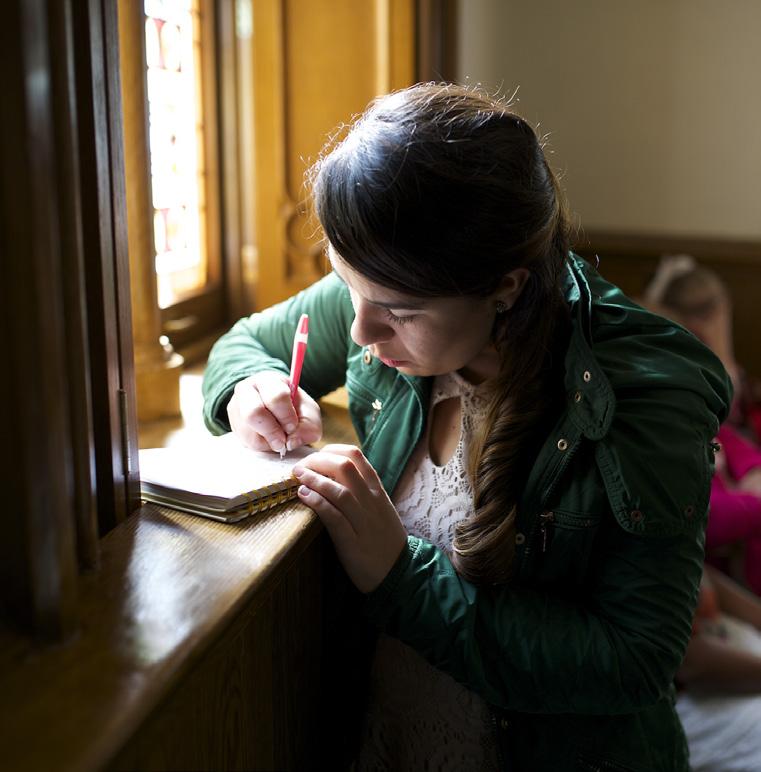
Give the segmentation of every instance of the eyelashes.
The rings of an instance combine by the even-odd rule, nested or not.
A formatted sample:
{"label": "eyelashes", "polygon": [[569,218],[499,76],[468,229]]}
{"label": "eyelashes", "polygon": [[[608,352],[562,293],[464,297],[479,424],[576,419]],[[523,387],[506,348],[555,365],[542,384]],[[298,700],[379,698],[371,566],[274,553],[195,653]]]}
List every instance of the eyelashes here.
{"label": "eyelashes", "polygon": [[384,309],[385,311],[386,318],[390,321],[395,324],[402,325],[406,324],[410,322],[414,319],[416,315],[399,316],[393,313],[388,309]]}
{"label": "eyelashes", "polygon": [[[384,315],[388,321],[396,325],[404,325],[413,321],[418,315],[416,314],[412,314],[401,316],[394,314],[388,307],[383,307]],[[338,274],[334,272],[343,285],[348,289],[352,304],[356,314],[357,304],[354,292]]]}

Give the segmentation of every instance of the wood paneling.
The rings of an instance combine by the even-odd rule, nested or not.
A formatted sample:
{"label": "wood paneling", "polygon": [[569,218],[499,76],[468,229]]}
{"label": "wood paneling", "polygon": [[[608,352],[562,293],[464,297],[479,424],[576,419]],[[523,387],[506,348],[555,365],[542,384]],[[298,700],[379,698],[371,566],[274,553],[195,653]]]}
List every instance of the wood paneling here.
{"label": "wood paneling", "polygon": [[307,217],[305,173],[333,131],[361,111],[374,96],[413,83],[415,63],[415,9],[413,0],[335,0],[319,2],[300,0],[264,0],[253,4],[253,45],[255,146],[253,175],[256,181],[256,252],[257,256],[256,307],[262,308],[290,296],[324,274],[322,251],[313,222]]}
{"label": "wood paneling", "polygon": [[314,735],[312,713],[319,705],[322,565],[322,553],[319,543],[312,544],[266,599],[253,601],[203,658],[160,705],[109,767],[118,770],[197,770],[201,769],[302,770],[317,768],[318,760],[313,756],[318,740]]}
{"label": "wood paneling", "polygon": [[[319,712],[314,697],[320,653],[321,527],[313,513],[301,504],[292,504],[232,526],[145,505],[101,540],[101,568],[80,578],[81,633],[64,647],[42,648],[14,635],[0,634],[0,745],[6,767],[15,770],[96,770],[108,765],[134,769],[300,768],[310,742],[310,717]],[[40,727],[44,727],[44,742],[39,742]]]}
{"label": "wood paneling", "polygon": [[[0,512],[0,604],[43,638],[61,638],[71,633],[76,625],[76,575],[74,486],[75,468],[68,394],[81,380],[69,383],[65,311],[77,288],[64,281],[65,270],[75,267],[76,232],[61,222],[71,215],[59,199],[71,181],[57,179],[72,164],[71,121],[66,94],[55,95],[56,89],[66,85],[66,75],[52,73],[68,63],[51,61],[51,52],[66,50],[65,31],[58,27],[50,31],[55,44],[50,48],[48,4],[40,0],[7,2],[0,31],[0,91],[3,97],[3,115],[0,127],[0,312],[2,316],[3,352],[2,399],[5,407],[4,438],[0,460],[0,486],[3,492],[3,506]],[[75,359],[82,340],[71,339]],[[75,318],[67,330],[76,331]],[[56,120],[65,123],[56,132]]]}

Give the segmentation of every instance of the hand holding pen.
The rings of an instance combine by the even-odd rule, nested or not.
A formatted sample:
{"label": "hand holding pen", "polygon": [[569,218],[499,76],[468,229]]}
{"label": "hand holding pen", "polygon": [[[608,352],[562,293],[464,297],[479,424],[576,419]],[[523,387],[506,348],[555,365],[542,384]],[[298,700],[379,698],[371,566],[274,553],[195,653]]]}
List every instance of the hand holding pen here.
{"label": "hand holding pen", "polygon": [[[278,371],[264,371],[248,377],[237,383],[227,408],[228,417],[231,428],[246,446],[256,450],[278,452],[283,456],[286,451],[320,440],[322,433],[320,405],[298,386],[305,352],[307,327],[303,321],[305,314],[296,327],[290,377]],[[300,336],[304,324],[304,338]]]}

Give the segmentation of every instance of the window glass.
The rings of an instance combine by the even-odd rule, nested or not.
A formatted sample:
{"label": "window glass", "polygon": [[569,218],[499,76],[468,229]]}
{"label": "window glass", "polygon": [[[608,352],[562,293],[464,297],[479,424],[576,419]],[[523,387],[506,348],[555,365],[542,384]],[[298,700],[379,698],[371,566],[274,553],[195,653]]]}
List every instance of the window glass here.
{"label": "window glass", "polygon": [[145,31],[154,240],[159,307],[165,308],[205,286],[208,274],[205,231],[204,148],[200,72],[200,40],[198,0],[145,0]]}

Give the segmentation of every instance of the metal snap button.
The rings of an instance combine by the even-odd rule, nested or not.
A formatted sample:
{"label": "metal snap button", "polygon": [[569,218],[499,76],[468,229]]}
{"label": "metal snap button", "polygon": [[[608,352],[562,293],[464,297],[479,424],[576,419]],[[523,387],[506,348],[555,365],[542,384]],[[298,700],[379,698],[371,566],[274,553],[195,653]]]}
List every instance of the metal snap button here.
{"label": "metal snap button", "polygon": [[644,517],[643,513],[639,510],[633,510],[630,512],[630,516],[633,522],[637,522],[637,523],[642,521]]}
{"label": "metal snap button", "polygon": [[576,391],[574,395],[574,400],[577,404],[578,403],[582,400],[582,394],[580,391]]}
{"label": "metal snap button", "polygon": [[369,350],[370,349],[365,349],[364,353],[363,354],[363,360],[364,364],[369,365],[372,361],[372,356]]}
{"label": "metal snap button", "polygon": [[518,532],[515,537],[515,541],[516,545],[521,545],[525,543],[526,539],[525,534]]}
{"label": "metal snap button", "polygon": [[509,728],[509,722],[506,718],[502,718],[500,721],[500,725],[501,729],[506,730]]}
{"label": "metal snap button", "polygon": [[586,370],[583,374],[583,380],[586,382],[590,382],[592,377],[590,371]]}
{"label": "metal snap button", "polygon": [[568,447],[568,443],[566,439],[561,439],[557,442],[557,446],[558,450],[563,451],[567,450]]}
{"label": "metal snap button", "polygon": [[684,512],[685,516],[689,519],[693,516],[695,510],[693,505],[689,505],[685,508]]}

